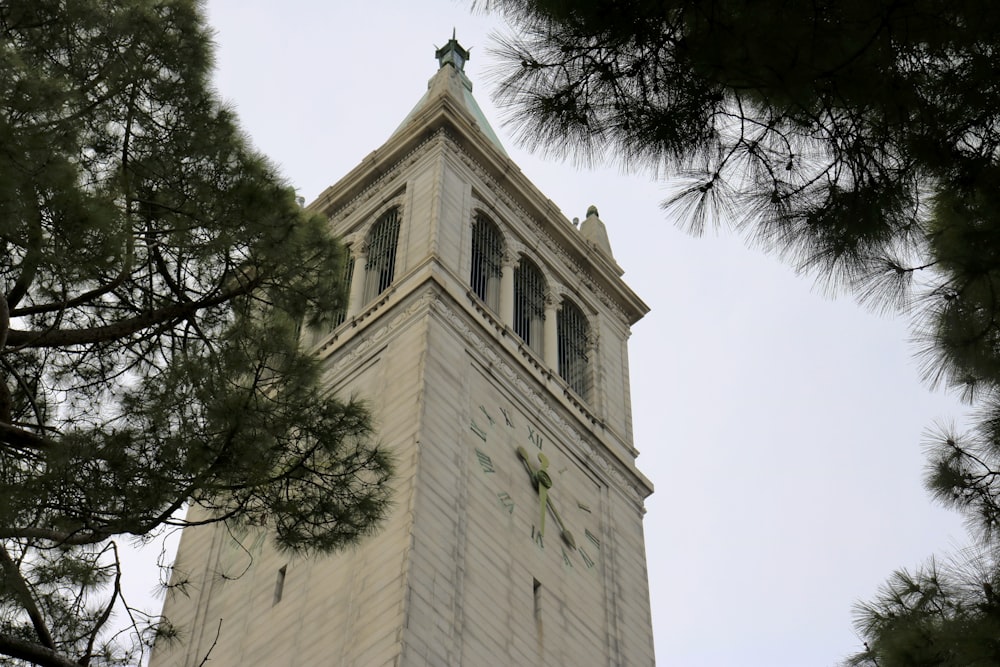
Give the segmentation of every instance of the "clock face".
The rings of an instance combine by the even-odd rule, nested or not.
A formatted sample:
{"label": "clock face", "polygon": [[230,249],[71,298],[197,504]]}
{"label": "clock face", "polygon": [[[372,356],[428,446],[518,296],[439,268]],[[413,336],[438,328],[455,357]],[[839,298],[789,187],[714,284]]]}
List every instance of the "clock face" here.
{"label": "clock face", "polygon": [[500,518],[506,518],[508,527],[516,533],[514,538],[532,542],[538,557],[560,561],[566,571],[576,573],[599,572],[602,564],[601,518],[601,488],[575,461],[552,435],[540,427],[539,422],[504,401],[487,399],[473,402],[466,441],[472,450],[473,474],[481,480],[473,488],[489,497]]}

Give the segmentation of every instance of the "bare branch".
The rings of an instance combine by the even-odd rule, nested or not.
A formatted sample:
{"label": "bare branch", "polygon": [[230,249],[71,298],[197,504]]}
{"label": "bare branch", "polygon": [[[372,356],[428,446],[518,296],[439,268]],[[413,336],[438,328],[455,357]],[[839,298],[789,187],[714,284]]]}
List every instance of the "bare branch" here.
{"label": "bare branch", "polygon": [[211,653],[216,646],[221,635],[221,630],[223,619],[220,618],[219,623],[217,628],[217,632],[213,642],[206,653],[203,659],[199,664],[199,667],[204,667],[209,660]]}

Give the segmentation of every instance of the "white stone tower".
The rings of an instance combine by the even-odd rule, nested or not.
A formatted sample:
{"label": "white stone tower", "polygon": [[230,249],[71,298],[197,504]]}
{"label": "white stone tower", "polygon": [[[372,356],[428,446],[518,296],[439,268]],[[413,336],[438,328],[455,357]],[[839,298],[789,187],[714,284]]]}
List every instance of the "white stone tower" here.
{"label": "white stone tower", "polygon": [[307,342],[325,362],[329,389],[341,395],[359,394],[371,403],[381,441],[396,453],[395,506],[379,533],[352,550],[325,558],[297,558],[272,550],[263,534],[234,535],[219,525],[184,530],[175,569],[190,585],[167,596],[165,613],[183,633],[179,642],[155,647],[151,667],[197,667],[209,652],[211,667],[350,665],[568,665],[653,665],[654,659],[642,519],[651,484],[636,468],[632,434],[627,345],[631,327],[648,309],[625,284],[594,206],[578,230],[510,161],[472,96],[472,86],[462,70],[469,54],[453,39],[436,54],[441,65],[424,96],[389,140],[309,206],[329,217],[331,228],[349,244],[353,258],[349,309],[334,330],[306,332]]}

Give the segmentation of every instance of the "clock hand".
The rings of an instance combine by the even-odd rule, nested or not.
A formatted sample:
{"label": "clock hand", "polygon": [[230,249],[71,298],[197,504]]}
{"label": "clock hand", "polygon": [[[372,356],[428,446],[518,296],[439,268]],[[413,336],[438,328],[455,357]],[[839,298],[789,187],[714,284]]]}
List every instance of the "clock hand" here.
{"label": "clock hand", "polygon": [[554,504],[553,504],[551,500],[548,503],[548,507],[556,520],[561,532],[561,536],[568,546],[576,550],[576,545],[575,540],[571,532],[566,527]]}
{"label": "clock hand", "polygon": [[529,458],[527,452],[522,445],[516,448],[516,453],[518,457],[522,462],[526,469],[533,484],[535,483],[535,472],[529,461]]}
{"label": "clock hand", "polygon": [[546,513],[546,509],[548,504],[548,491],[552,486],[552,480],[546,469],[549,463],[548,459],[543,453],[539,453],[538,458],[540,462],[540,467],[535,473],[539,496],[540,510],[540,534],[544,535],[544,529]]}
{"label": "clock hand", "polygon": [[543,535],[546,510],[548,503],[548,490],[552,485],[552,480],[546,470],[549,462],[546,456],[542,453],[538,453],[538,459],[541,465],[537,470],[531,464],[528,453],[523,446],[519,446],[516,451],[518,457],[522,462],[533,484],[539,494],[540,512],[540,528],[539,533]]}
{"label": "clock hand", "polygon": [[561,536],[568,546],[576,550],[576,542],[571,532],[566,528],[565,524],[552,501],[548,496],[548,491],[552,486],[552,480],[546,469],[548,465],[548,459],[541,452],[538,456],[542,466],[536,471],[531,464],[528,453],[523,446],[519,446],[516,451],[518,457],[522,462],[539,494],[540,502],[540,533],[544,534],[545,513],[546,508],[551,511],[559,527]]}

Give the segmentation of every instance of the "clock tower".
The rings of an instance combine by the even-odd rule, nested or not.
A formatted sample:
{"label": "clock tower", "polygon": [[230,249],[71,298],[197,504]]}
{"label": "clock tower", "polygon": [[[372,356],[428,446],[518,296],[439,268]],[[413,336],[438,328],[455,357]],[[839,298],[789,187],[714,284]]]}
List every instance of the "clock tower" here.
{"label": "clock tower", "polygon": [[296,557],[273,549],[263,533],[236,533],[219,524],[184,529],[164,610],[180,636],[155,646],[151,667],[198,667],[209,655],[211,666],[416,665],[653,665],[654,659],[642,519],[652,484],[636,469],[632,433],[627,346],[630,328],[648,309],[625,283],[596,207],[590,207],[582,224],[568,221],[511,161],[477,105],[463,68],[470,54],[453,39],[436,53],[440,66],[426,93],[387,142],[309,205],[329,218],[331,229],[350,247],[350,302],[334,328],[304,331],[302,340],[323,360],[330,392],[364,397],[372,410],[380,439],[395,455],[394,506],[378,533],[352,549],[327,557]]}

